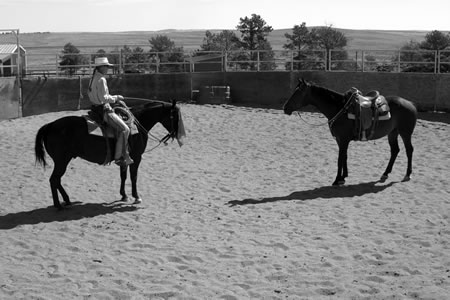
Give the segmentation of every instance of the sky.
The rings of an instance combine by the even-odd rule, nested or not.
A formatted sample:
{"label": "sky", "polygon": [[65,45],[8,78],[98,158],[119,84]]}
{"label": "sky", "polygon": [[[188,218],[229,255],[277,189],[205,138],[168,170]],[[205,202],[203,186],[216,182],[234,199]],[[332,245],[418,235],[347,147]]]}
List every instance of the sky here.
{"label": "sky", "polygon": [[249,17],[253,14],[260,15],[272,29],[288,29],[305,22],[307,27],[314,26],[331,26],[344,29],[403,30],[450,31],[450,0],[306,0],[136,0],[0,0],[0,29],[19,29],[21,33],[32,32],[111,32],[134,31],[153,31],[169,29],[187,30],[196,29],[230,29],[235,29],[241,18]]}

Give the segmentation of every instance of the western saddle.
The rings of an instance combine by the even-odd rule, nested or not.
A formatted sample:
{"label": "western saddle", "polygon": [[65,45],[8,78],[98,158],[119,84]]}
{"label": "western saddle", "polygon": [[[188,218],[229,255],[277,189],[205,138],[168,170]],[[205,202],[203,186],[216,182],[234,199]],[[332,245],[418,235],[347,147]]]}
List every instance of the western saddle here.
{"label": "western saddle", "polygon": [[354,130],[355,136],[355,140],[365,141],[369,140],[373,137],[378,121],[390,119],[390,109],[384,96],[380,95],[378,91],[375,90],[371,91],[364,95],[356,88],[353,87],[344,94],[346,99],[350,102],[348,113],[348,118],[356,120]]}

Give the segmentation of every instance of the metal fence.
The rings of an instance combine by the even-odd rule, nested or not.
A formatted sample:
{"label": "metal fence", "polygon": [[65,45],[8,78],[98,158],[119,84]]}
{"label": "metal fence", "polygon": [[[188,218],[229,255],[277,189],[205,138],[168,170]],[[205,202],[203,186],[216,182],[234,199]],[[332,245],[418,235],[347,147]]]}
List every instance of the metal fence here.
{"label": "metal fence", "polygon": [[[257,72],[276,71],[285,72],[301,70],[344,71],[369,72],[409,72],[432,73],[450,73],[450,50],[437,51],[387,50],[330,50],[290,51],[284,50],[262,51],[249,51],[245,50],[222,52],[206,52],[202,51],[180,52],[154,52],[146,51],[144,47],[137,46],[136,48],[127,50],[114,48],[108,52],[104,50],[94,52],[90,49],[76,53],[64,53],[60,50],[55,49],[51,50],[43,48],[28,48],[26,54],[26,64],[22,76],[89,76],[93,73],[95,57],[106,56],[114,66],[111,70],[112,73],[121,74],[133,73],[138,74],[182,72],[208,72],[212,71],[233,72],[252,71]],[[14,64],[8,67],[20,69]],[[10,53],[14,56],[18,54]]]}

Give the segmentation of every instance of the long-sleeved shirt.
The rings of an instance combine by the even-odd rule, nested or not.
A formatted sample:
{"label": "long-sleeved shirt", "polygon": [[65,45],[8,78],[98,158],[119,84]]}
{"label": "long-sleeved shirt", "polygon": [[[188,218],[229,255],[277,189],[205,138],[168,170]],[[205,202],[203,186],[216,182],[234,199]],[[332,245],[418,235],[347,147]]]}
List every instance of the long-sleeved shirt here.
{"label": "long-sleeved shirt", "polygon": [[90,100],[94,105],[98,105],[108,103],[115,103],[118,99],[118,95],[110,95],[108,89],[107,82],[103,74],[97,71],[94,75],[90,83],[90,86],[88,90],[88,95]]}

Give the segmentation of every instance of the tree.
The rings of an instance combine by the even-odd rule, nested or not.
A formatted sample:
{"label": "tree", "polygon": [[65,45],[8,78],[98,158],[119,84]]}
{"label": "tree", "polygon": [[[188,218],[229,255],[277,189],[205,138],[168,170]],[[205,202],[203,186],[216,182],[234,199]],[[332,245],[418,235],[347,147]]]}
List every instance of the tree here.
{"label": "tree", "polygon": [[258,50],[258,49],[262,41],[267,42],[267,35],[274,30],[271,26],[266,25],[266,22],[259,15],[253,14],[251,18],[246,17],[244,18],[240,18],[240,24],[236,27],[241,33],[241,44],[244,49],[251,50]]}
{"label": "tree", "polygon": [[157,35],[156,37],[152,37],[149,41],[151,47],[150,52],[158,52],[157,55],[159,60],[162,64],[159,71],[182,71],[184,67],[184,64],[179,64],[180,62],[184,62],[184,58],[183,47],[176,47],[174,42],[168,37],[164,35]]}
{"label": "tree", "polygon": [[212,33],[209,31],[205,31],[205,36],[203,40],[203,44],[200,46],[202,51],[219,51],[226,52],[239,49],[240,45],[239,39],[233,31],[228,30],[224,30],[217,34]]}
{"label": "tree", "polygon": [[[259,67],[266,70],[274,69],[276,66],[273,61],[274,57],[274,53],[269,41],[267,39],[268,34],[273,31],[272,27],[267,25],[265,21],[258,14],[252,14],[251,18],[246,17],[244,18],[240,18],[240,22],[237,28],[241,33],[240,45],[245,50],[249,50],[247,59],[253,61],[258,61],[258,52],[253,52],[256,50],[265,50],[259,52],[259,61],[264,61]],[[247,66],[251,69],[255,69],[255,63],[251,63]]]}
{"label": "tree", "polygon": [[443,50],[450,46],[450,36],[449,34],[445,34],[437,30],[435,30],[431,32],[426,34],[425,39],[421,44],[420,42],[420,48],[428,50]]}
{"label": "tree", "polygon": [[81,68],[81,66],[79,66],[87,63],[87,58],[79,54],[80,50],[71,43],[68,43],[63,47],[61,59],[60,63],[61,69],[68,73],[71,76],[76,73],[77,70]]}
{"label": "tree", "polygon": [[[307,27],[305,21],[300,25],[294,25],[292,30],[292,34],[288,33],[284,33],[287,40],[287,43],[283,45],[283,48],[294,52],[292,57],[294,61],[292,67],[290,62],[288,62],[284,65],[287,70],[293,69],[296,70],[309,70],[318,68],[317,61],[320,60],[320,54],[310,50],[313,48],[313,44],[312,37],[311,33]],[[322,67],[323,70],[323,64]]]}
{"label": "tree", "polygon": [[327,71],[330,67],[338,67],[339,63],[334,66],[331,66],[330,62],[334,60],[347,60],[347,52],[341,51],[334,52],[330,54],[330,50],[343,50],[347,43],[347,38],[344,33],[343,33],[333,28],[331,24],[330,26],[314,28],[311,31],[311,37],[312,47],[322,49],[326,51],[326,67]]}
{"label": "tree", "polygon": [[285,49],[292,50],[296,50],[300,51],[311,47],[312,42],[311,39],[311,35],[307,27],[305,22],[301,22],[303,23],[300,25],[294,25],[293,29],[292,30],[293,34],[285,33],[285,37],[287,38],[288,42],[282,46]]}
{"label": "tree", "polygon": [[175,48],[175,44],[168,36],[164,35],[157,35],[156,37],[152,37],[149,41],[149,42],[151,46],[151,50],[149,51],[156,52],[167,52],[171,51]]}
{"label": "tree", "polygon": [[[120,62],[120,51],[118,47],[115,47],[110,53],[106,54],[105,52],[105,54],[108,59],[108,61],[112,64],[119,66]],[[102,50],[101,48],[100,50]]]}
{"label": "tree", "polygon": [[225,64],[225,61],[230,61],[239,60],[238,57],[239,53],[233,51],[240,49],[240,40],[233,31],[228,30],[224,30],[216,34],[209,31],[205,31],[205,36],[203,40],[203,44],[200,46],[200,50],[193,53],[193,56],[197,56],[208,55],[213,54],[210,52],[219,52],[222,57],[222,64]]}
{"label": "tree", "polygon": [[[437,51],[437,55],[439,56],[440,61],[444,61],[446,62],[450,61],[450,52],[442,51],[450,47],[450,34],[445,34],[437,30],[435,30],[425,35],[425,39],[420,45],[420,49],[432,50]],[[439,72],[444,73],[450,72],[450,64],[441,64]],[[423,56],[428,61],[432,61],[436,58],[434,57],[435,53],[424,53]]]}
{"label": "tree", "polygon": [[[400,60],[401,64],[400,69],[401,72],[434,72],[433,64],[422,64],[430,59],[427,56],[425,52],[421,52],[421,43],[414,40],[410,40],[410,41],[404,44],[400,49]],[[396,56],[393,60],[397,60]],[[434,58],[433,63],[434,65]]]}
{"label": "tree", "polygon": [[126,61],[127,64],[131,64],[131,68],[128,68],[128,72],[132,72],[135,73],[140,72],[144,69],[145,71],[145,63],[147,60],[147,55],[144,54],[144,49],[138,46],[130,51]]}

